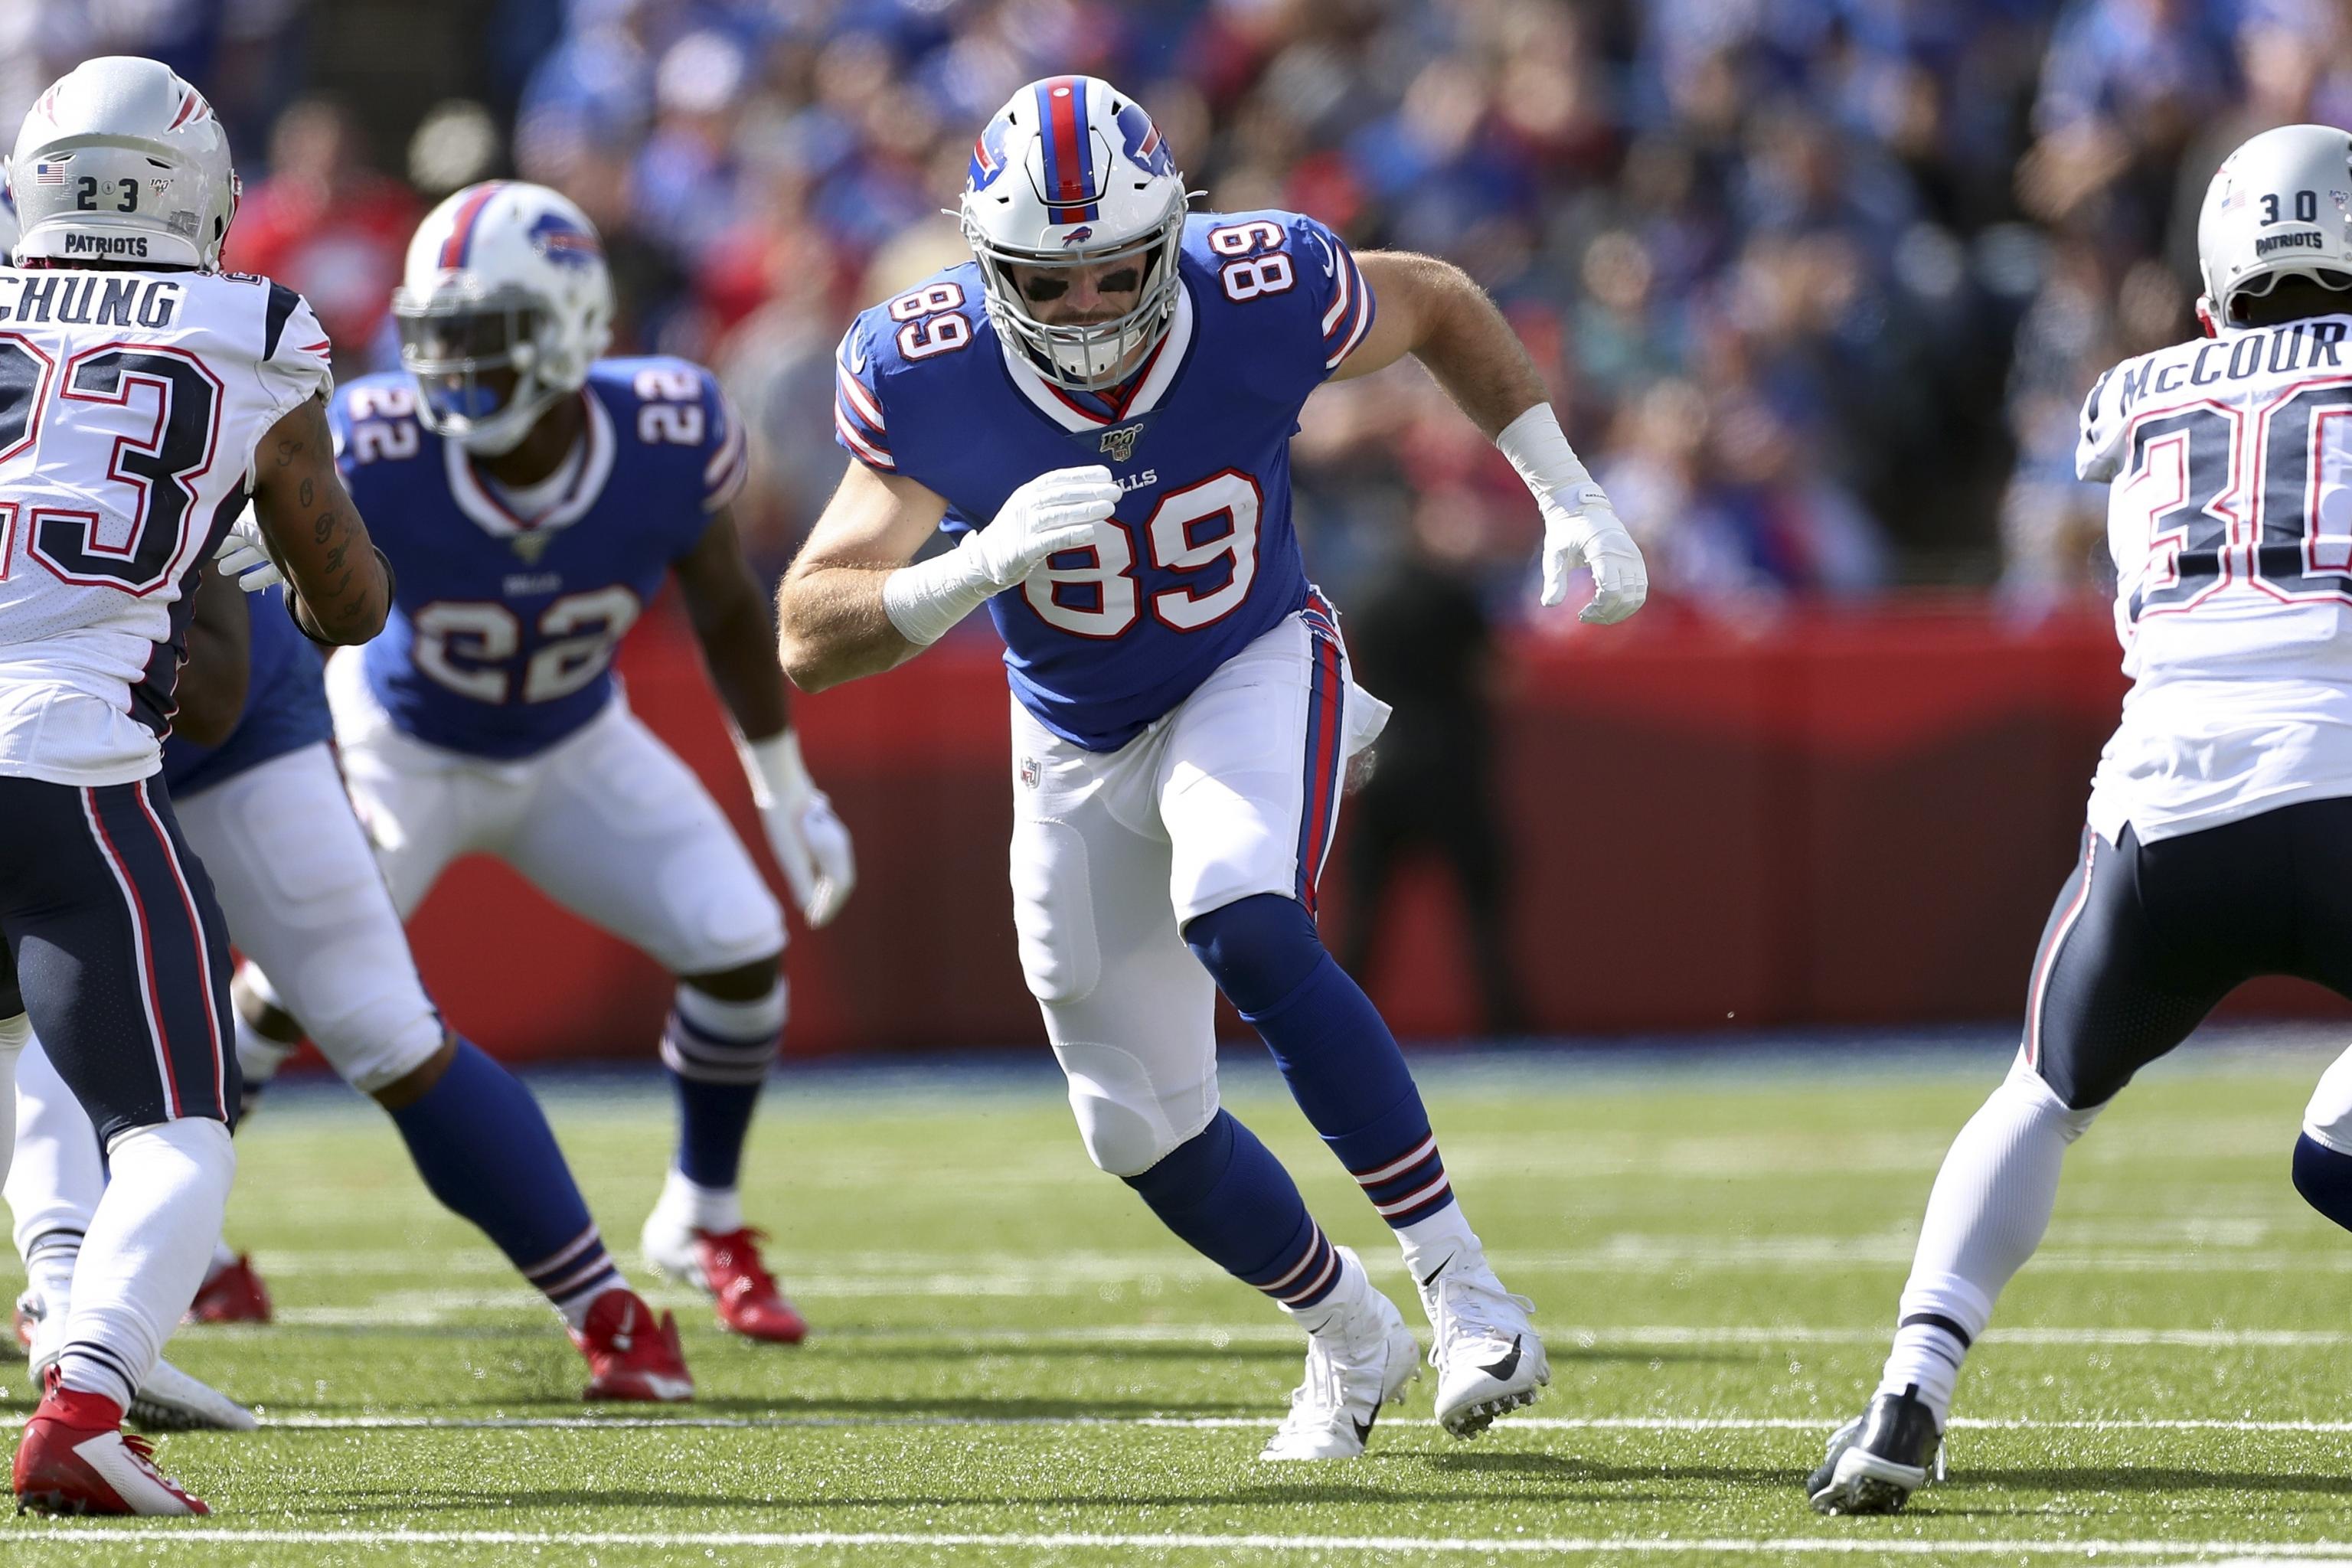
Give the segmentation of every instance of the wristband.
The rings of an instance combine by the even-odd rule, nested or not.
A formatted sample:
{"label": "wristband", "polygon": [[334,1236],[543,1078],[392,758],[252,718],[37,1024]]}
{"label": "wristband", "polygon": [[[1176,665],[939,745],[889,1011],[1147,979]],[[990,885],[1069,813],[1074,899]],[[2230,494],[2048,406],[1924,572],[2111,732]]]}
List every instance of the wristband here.
{"label": "wristband", "polygon": [[892,626],[912,645],[929,647],[998,591],[986,575],[974,531],[957,548],[893,571],[883,580],[882,605]]}
{"label": "wristband", "polygon": [[1580,511],[1596,500],[1606,499],[1568,442],[1549,403],[1538,403],[1522,413],[1499,433],[1494,442],[1539,503],[1549,502],[1570,513]]}
{"label": "wristband", "polygon": [[734,739],[756,805],[762,811],[773,810],[781,804],[796,804],[817,793],[805,765],[796,731],[789,727],[774,735],[751,741],[737,733]]}

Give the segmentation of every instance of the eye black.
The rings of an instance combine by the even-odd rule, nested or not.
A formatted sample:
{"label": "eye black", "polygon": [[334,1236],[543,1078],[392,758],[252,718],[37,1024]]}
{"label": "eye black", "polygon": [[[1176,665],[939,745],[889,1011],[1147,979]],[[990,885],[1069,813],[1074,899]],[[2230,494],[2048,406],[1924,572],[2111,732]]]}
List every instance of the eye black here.
{"label": "eye black", "polygon": [[1029,300],[1041,302],[1061,298],[1067,290],[1068,285],[1066,279],[1048,278],[1033,278],[1023,285],[1023,293]]}
{"label": "eye black", "polygon": [[1102,293],[1120,293],[1132,291],[1139,288],[1140,275],[1137,268],[1126,268],[1106,275],[1100,279],[1097,287]]}

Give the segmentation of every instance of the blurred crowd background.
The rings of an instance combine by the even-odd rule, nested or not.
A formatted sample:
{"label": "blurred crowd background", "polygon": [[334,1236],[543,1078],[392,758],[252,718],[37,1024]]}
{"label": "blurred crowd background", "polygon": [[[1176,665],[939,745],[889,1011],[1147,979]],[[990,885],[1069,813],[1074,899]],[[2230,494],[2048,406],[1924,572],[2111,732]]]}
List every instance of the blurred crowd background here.
{"label": "blurred crowd background", "polygon": [[[715,363],[765,439],[744,523],[762,564],[781,567],[841,470],[826,410],[827,357],[848,314],[961,253],[950,218],[974,132],[1015,85],[1053,70],[1103,74],[1144,101],[1211,207],[1299,207],[1365,246],[1425,248],[1459,261],[1502,302],[1550,380],[1575,439],[1650,551],[1661,598],[1705,615],[1937,584],[1995,588],[2022,614],[2102,592],[2101,494],[2072,479],[2074,409],[2107,363],[2189,333],[2196,199],[2222,151],[2266,124],[2352,117],[2352,3],[2317,0],[0,0],[0,112],[11,122],[44,79],[96,51],[157,53],[208,89],[231,126],[248,187],[230,259],[305,290],[353,371],[386,362],[385,301],[407,232],[426,204],[475,177],[516,173],[572,195],[603,227],[624,296],[623,343]],[[1341,598],[1399,567],[1444,563],[1496,617],[1524,610],[1537,519],[1507,469],[1427,381],[1408,370],[1318,394],[1297,448],[1309,563]]]}

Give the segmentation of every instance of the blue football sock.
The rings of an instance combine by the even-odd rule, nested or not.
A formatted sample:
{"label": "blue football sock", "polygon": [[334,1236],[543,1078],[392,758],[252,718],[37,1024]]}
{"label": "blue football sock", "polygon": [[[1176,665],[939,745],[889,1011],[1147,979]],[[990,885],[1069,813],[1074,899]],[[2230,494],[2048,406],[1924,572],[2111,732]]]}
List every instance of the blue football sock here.
{"label": "blue football sock", "polygon": [[1311,916],[1297,900],[1274,893],[1248,897],[1196,918],[1184,930],[1185,940],[1229,1000],[1263,1036],[1301,1110],[1391,1226],[1400,1229],[1430,1218],[1454,1202],[1425,1110],[1394,1037],[1368,997],[1324,949]]}
{"label": "blue football sock", "polygon": [[1299,1310],[1319,1304],[1337,1286],[1341,1276],[1337,1254],[1309,1215],[1293,1180],[1271,1152],[1229,1112],[1220,1110],[1208,1127],[1140,1174],[1124,1178],[1170,1229],[1204,1256],[1286,1307]]}
{"label": "blue football sock", "polygon": [[2303,1133],[2294,1146],[2292,1168],[2293,1183],[2310,1205],[2342,1227],[2352,1230],[2352,1157],[2325,1146]]}
{"label": "blue football sock", "polygon": [[449,1209],[475,1224],[575,1325],[593,1298],[624,1282],[600,1236],[537,1100],[517,1079],[471,1043],[459,1039],[448,1070],[421,1099],[390,1113],[430,1192]]}
{"label": "blue football sock", "polygon": [[678,1139],[674,1167],[696,1186],[730,1193],[738,1185],[742,1151],[762,1084],[778,1054],[787,1004],[782,979],[765,996],[748,1002],[722,1001],[687,984],[678,986],[659,1051],[671,1078],[678,1110]]}

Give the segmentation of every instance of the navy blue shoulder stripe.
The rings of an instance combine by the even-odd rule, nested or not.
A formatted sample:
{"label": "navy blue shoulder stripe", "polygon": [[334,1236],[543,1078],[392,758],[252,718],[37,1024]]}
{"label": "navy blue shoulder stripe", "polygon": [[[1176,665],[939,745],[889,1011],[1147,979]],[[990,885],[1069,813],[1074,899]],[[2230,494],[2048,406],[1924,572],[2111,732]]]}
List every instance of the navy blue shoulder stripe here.
{"label": "navy blue shoulder stripe", "polygon": [[297,292],[273,281],[270,285],[266,321],[265,347],[262,358],[266,362],[273,358],[278,349],[285,325],[300,301],[300,297]]}

